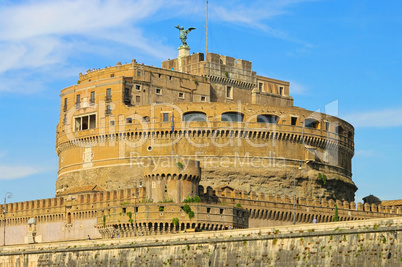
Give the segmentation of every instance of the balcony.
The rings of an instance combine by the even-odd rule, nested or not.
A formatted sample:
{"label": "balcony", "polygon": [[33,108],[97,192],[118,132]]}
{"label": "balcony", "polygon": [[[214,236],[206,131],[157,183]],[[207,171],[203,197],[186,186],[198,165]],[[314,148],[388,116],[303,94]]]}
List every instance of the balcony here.
{"label": "balcony", "polygon": [[131,97],[129,96],[124,96],[124,101],[125,105],[130,105],[131,103]]}
{"label": "balcony", "polygon": [[106,96],[105,99],[106,102],[111,102],[112,100],[112,96]]}
{"label": "balcony", "polygon": [[105,115],[111,115],[111,110],[110,109],[106,109],[105,111]]}

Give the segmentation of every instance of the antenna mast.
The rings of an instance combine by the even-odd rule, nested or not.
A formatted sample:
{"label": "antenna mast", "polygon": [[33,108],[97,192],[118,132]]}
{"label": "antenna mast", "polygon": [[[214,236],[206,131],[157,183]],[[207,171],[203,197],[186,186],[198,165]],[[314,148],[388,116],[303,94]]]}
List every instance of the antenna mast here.
{"label": "antenna mast", "polygon": [[208,0],[206,2],[206,56],[207,58],[208,50]]}

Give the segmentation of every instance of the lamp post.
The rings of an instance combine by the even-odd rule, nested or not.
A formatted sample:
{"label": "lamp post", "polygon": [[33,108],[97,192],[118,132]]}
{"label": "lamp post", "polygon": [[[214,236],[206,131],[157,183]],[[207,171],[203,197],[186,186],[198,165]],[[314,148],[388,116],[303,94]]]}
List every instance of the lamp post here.
{"label": "lamp post", "polygon": [[6,242],[6,213],[7,213],[6,206],[6,201],[8,197],[9,199],[13,196],[11,192],[7,192],[5,195],[4,199],[3,214],[4,222],[3,227],[4,225],[4,231],[3,235],[4,243],[3,245],[5,246]]}

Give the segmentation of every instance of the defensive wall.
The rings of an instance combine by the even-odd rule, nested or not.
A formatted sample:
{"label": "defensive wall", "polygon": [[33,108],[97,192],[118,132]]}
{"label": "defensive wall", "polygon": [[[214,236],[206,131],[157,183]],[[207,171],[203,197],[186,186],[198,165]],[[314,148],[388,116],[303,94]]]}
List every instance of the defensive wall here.
{"label": "defensive wall", "polygon": [[[89,235],[95,238],[107,237],[120,233],[123,238],[138,235],[163,235],[191,229],[198,229],[204,231],[228,229],[230,225],[236,228],[285,225],[293,224],[293,213],[297,224],[309,223],[315,216],[319,223],[333,221],[335,204],[338,206],[338,213],[340,221],[364,220],[374,218],[398,217],[402,215],[402,207],[385,207],[360,203],[320,200],[316,199],[296,198],[296,202],[293,206],[293,198],[274,195],[258,194],[254,192],[249,193],[226,188],[214,190],[207,188],[206,192],[200,186],[201,203],[187,203],[196,215],[191,219],[183,210],[184,203],[153,203],[147,202],[146,189],[142,188],[72,195],[54,198],[6,204],[6,244],[21,244],[30,242],[28,238],[33,235],[28,223],[31,218],[35,219],[35,242],[43,242],[84,239]],[[0,230],[4,228],[4,214],[1,214]],[[176,227],[172,222],[172,218],[178,218],[180,224]],[[0,231],[0,241],[4,238],[3,231]],[[4,205],[0,205],[1,211]],[[160,210],[161,205],[164,210]]]}
{"label": "defensive wall", "polygon": [[121,239],[86,240],[70,242],[57,242],[0,247],[0,267],[23,266],[29,267],[44,266],[161,266],[165,265],[180,266],[321,266],[400,266],[402,259],[402,243],[399,237],[402,229],[402,218],[374,219],[363,221],[328,223],[306,224],[291,226],[270,227],[234,230],[179,234],[160,236],[150,236]]}

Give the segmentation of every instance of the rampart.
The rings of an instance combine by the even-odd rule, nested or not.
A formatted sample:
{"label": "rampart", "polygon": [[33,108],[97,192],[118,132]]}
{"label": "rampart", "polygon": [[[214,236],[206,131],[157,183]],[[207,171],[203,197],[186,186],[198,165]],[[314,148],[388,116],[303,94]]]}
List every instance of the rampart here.
{"label": "rampart", "polygon": [[399,266],[402,260],[400,235],[402,228],[402,217],[351,222],[325,223],[291,226],[271,227],[236,230],[181,234],[161,236],[150,236],[124,239],[90,240],[70,242],[61,242],[1,247],[0,252],[0,266],[100,266],[138,266],[142,265],[153,266],[171,265],[176,266],[287,266],[343,266],[347,264],[353,266]]}
{"label": "rampart", "polygon": [[[238,228],[268,226],[288,225],[293,223],[293,213],[297,224],[311,222],[315,216],[319,223],[333,221],[335,203],[338,207],[338,213],[340,221],[364,220],[374,218],[398,217],[402,215],[402,208],[388,207],[358,203],[327,200],[296,198],[296,202],[293,206],[293,198],[272,195],[258,194],[254,192],[248,193],[227,188],[214,190],[209,188],[204,192],[203,187],[198,188],[202,203],[188,203],[195,213],[194,219],[189,218],[182,210],[183,203],[148,203],[146,197],[146,188],[142,188],[101,192],[89,194],[78,194],[55,198],[6,204],[6,244],[20,244],[28,242],[27,237],[29,233],[28,221],[34,217],[37,226],[36,235],[36,242],[43,242],[84,239],[88,234],[94,238],[111,236],[114,232],[109,229],[101,234],[95,227],[103,230],[103,216],[105,215],[105,226],[117,229],[127,229],[124,237],[135,236],[137,232],[143,235],[162,235],[192,229],[198,229],[204,231],[228,229],[230,225]],[[180,222],[177,228],[172,222],[173,217],[178,217]],[[0,216],[1,222],[0,227],[4,227],[4,214]],[[3,240],[3,231],[0,231],[0,240]],[[128,212],[133,213],[130,222]],[[137,198],[133,198],[137,192]],[[160,211],[161,206],[165,209]]]}

